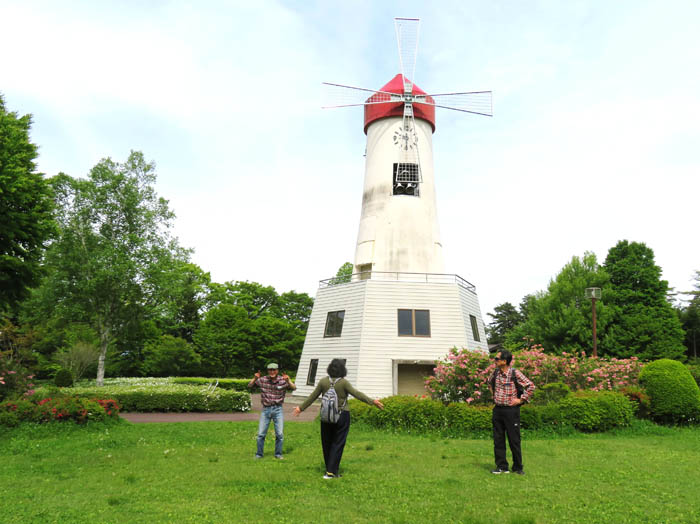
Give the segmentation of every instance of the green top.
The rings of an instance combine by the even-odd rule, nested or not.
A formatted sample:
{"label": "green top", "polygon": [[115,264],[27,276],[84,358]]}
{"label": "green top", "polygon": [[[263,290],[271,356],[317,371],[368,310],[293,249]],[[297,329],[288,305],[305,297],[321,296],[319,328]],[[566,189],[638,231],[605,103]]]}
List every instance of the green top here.
{"label": "green top", "polygon": [[[372,406],[375,401],[363,393],[355,389],[348,380],[344,378],[339,378],[334,387],[342,410],[349,411],[347,404],[347,398],[348,394]],[[322,395],[330,389],[330,377],[326,376],[320,380],[313,392],[307,398],[300,407],[302,412],[311,405],[318,397]]]}

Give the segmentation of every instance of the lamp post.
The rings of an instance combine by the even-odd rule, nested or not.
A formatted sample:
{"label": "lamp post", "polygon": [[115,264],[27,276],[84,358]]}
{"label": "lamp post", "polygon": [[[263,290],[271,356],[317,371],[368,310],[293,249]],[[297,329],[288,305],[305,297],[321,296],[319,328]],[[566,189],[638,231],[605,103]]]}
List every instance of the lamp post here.
{"label": "lamp post", "polygon": [[596,321],[596,300],[601,298],[601,288],[586,288],[585,293],[586,298],[591,299],[592,303],[592,325],[593,347],[593,357],[597,359],[597,337],[596,328],[597,330]]}

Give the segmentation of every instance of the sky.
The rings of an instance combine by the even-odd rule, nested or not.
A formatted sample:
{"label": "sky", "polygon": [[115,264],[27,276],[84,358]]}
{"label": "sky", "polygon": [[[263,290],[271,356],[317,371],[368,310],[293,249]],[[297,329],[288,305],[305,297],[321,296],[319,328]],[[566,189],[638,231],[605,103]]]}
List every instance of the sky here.
{"label": "sky", "polygon": [[493,118],[438,109],[433,143],[438,212],[446,268],[477,286],[483,317],[504,301],[517,305],[525,295],[543,290],[569,260],[590,250],[603,262],[609,249],[621,240],[643,242],[653,250],[664,277],[677,290],[689,290],[700,263],[699,219],[700,177],[700,39],[697,35],[700,3],[695,1],[416,1],[258,1],[254,2],[0,1],[0,89],[9,110],[33,115],[32,141],[39,146],[38,169],[49,177],[61,172],[82,178],[104,157],[123,162],[133,149],[157,163],[157,191],[177,214],[173,229],[182,246],[194,249],[192,259],[216,281],[247,280],[315,296],[319,280],[332,277],[344,262],[353,260],[361,210],[365,140],[362,108],[323,109],[322,81],[378,89],[400,72],[393,18],[421,18],[415,83],[428,93],[493,90]]}

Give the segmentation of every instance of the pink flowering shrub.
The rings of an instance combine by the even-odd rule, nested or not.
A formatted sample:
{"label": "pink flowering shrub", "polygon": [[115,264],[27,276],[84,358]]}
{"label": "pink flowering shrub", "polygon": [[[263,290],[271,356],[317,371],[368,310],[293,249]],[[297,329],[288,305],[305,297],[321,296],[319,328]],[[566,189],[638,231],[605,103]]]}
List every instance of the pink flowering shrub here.
{"label": "pink flowering shrub", "polygon": [[494,361],[486,354],[477,352],[452,348],[444,361],[439,362],[434,371],[434,376],[428,377],[425,384],[426,389],[434,399],[438,399],[446,403],[463,401],[469,404],[476,403],[485,403],[490,401],[492,397],[489,388],[488,379],[496,368]]}
{"label": "pink flowering shrub", "polygon": [[[638,377],[643,365],[636,357],[626,359],[588,358],[583,351],[579,354],[565,353],[558,355],[545,354],[541,345],[532,345],[527,349],[514,353],[513,366],[522,372],[540,388],[547,384],[558,382],[566,384],[572,390],[595,391],[618,390],[638,384]],[[446,358],[437,365],[432,376],[426,380],[426,389],[433,398],[446,402],[465,402],[469,404],[481,404],[491,402],[491,397],[488,381],[496,367],[494,362],[489,356],[479,352],[452,348]]]}
{"label": "pink flowering shrub", "polygon": [[27,370],[16,360],[12,359],[8,351],[0,354],[0,401],[9,398],[13,398],[32,394],[34,384],[31,382],[33,375],[28,374]]}

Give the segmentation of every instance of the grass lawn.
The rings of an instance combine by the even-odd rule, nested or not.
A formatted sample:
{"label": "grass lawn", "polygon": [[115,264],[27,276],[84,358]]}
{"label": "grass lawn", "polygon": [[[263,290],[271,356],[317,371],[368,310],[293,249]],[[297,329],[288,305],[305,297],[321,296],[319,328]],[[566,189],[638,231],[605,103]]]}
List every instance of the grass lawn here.
{"label": "grass lawn", "polygon": [[631,523],[700,522],[700,429],[667,429],[638,423],[635,428],[611,434],[552,437],[524,433],[523,448],[526,476],[492,474],[492,443],[489,439],[457,440],[390,434],[353,425],[341,467],[344,478],[324,481],[318,424],[288,421],[285,426],[285,461],[272,459],[273,432],[271,427],[265,459],[254,461],[256,422],[215,422],[98,426],[50,425],[0,429],[1,523],[268,523],[362,522],[373,523],[493,522],[516,523]]}

